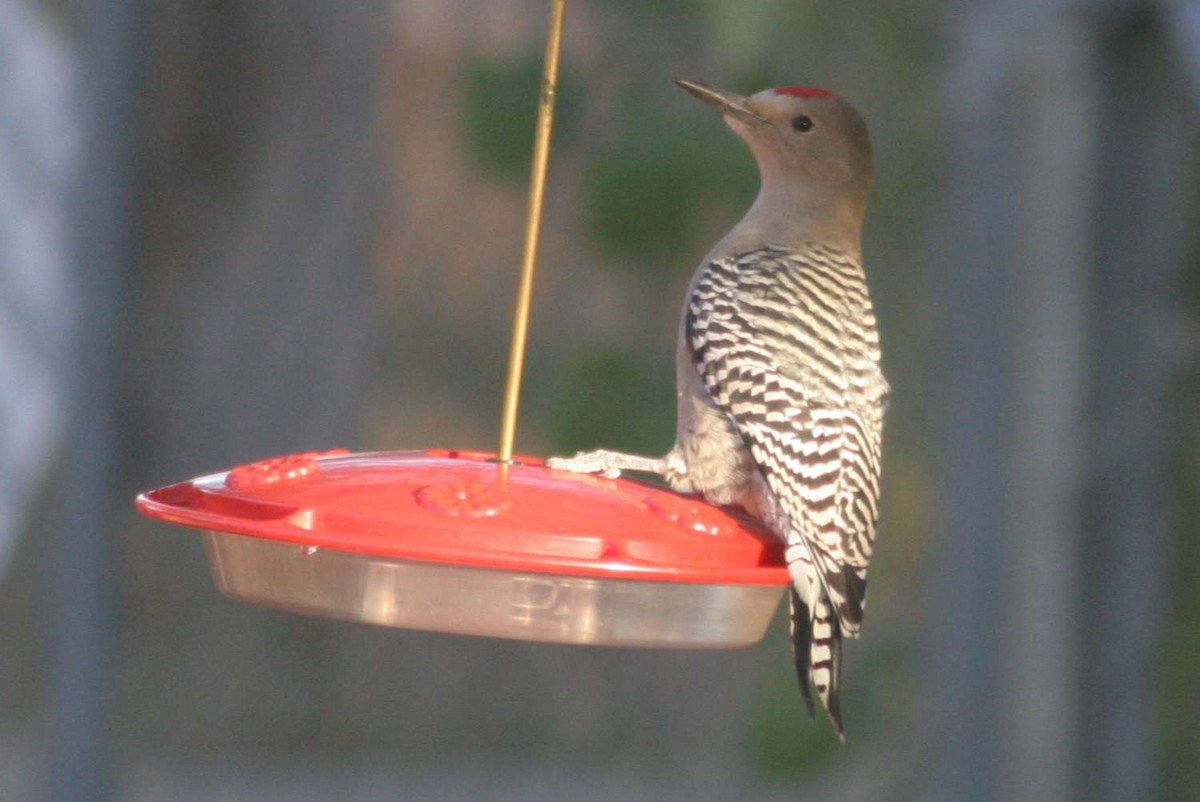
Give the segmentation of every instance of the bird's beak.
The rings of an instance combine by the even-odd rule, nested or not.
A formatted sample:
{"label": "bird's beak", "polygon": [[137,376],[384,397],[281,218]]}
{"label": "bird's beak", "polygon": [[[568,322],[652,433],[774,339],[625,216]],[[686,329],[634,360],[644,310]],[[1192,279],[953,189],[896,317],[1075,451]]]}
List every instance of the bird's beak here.
{"label": "bird's beak", "polygon": [[754,125],[770,125],[769,121],[748,107],[748,98],[736,94],[716,89],[705,84],[679,79],[675,79],[675,83],[699,99],[718,108],[722,113],[731,114],[744,122]]}

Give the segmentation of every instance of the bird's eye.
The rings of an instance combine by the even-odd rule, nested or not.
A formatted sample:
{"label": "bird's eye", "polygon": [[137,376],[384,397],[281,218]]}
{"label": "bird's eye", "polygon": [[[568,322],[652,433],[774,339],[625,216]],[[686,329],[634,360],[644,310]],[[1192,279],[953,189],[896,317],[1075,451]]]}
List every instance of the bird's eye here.
{"label": "bird's eye", "polygon": [[791,124],[794,130],[802,133],[806,133],[810,131],[814,128],[814,124],[811,118],[806,115],[799,115],[792,120]]}

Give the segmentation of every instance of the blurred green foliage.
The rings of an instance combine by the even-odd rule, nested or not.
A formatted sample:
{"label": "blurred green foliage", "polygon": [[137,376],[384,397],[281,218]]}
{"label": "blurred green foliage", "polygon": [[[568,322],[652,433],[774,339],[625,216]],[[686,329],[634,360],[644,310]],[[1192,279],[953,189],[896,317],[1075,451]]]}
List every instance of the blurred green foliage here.
{"label": "blurred green foliage", "polygon": [[[771,662],[758,679],[747,743],[749,763],[765,779],[776,782],[792,781],[815,774],[833,765],[844,750],[832,728],[819,701],[814,698],[815,714],[810,721],[790,657],[787,615],[782,612],[776,616],[765,638],[767,642],[774,644],[777,660]],[[852,696],[843,695],[843,713],[848,713],[844,705]]]}
{"label": "blurred green foliage", "polygon": [[701,14],[712,4],[712,0],[609,0],[609,4],[621,12],[649,22],[656,22],[664,19],[668,22],[673,22],[681,17]]}
{"label": "blurred green foliage", "polygon": [[[1157,673],[1162,683],[1159,699],[1163,748],[1159,759],[1165,799],[1191,799],[1200,777],[1200,740],[1195,729],[1196,715],[1196,700],[1200,699],[1200,671],[1196,668],[1200,659],[1200,539],[1194,534],[1200,530],[1200,468],[1200,436],[1194,430],[1177,443],[1174,469],[1177,538],[1174,547],[1170,613],[1164,627],[1166,633],[1163,652]],[[1200,404],[1200,381],[1193,380],[1185,393],[1192,400],[1191,410]]]}
{"label": "blurred green foliage", "polygon": [[[1200,785],[1200,735],[1197,731],[1197,702],[1200,698],[1200,570],[1200,431],[1195,424],[1196,409],[1200,409],[1200,372],[1194,366],[1176,388],[1176,407],[1172,411],[1179,435],[1173,440],[1171,478],[1174,541],[1171,562],[1170,610],[1164,623],[1163,654],[1146,657],[1157,663],[1161,690],[1158,697],[1162,748],[1158,759],[1164,799],[1191,799]],[[1193,267],[1184,275],[1180,292],[1180,307],[1186,311],[1192,321],[1200,318],[1200,239],[1193,239],[1186,262]],[[1193,189],[1191,207],[1200,208],[1200,189]]]}
{"label": "blurred green foliage", "polygon": [[[707,212],[716,206],[748,206],[759,181],[750,156],[715,114],[703,114],[709,109],[700,107],[691,115],[670,115],[644,102],[635,101],[623,112],[621,133],[609,147],[589,161],[585,177],[585,210],[587,230],[592,242],[604,253],[625,258],[625,263],[656,264],[656,257],[683,252],[702,235]],[[664,266],[679,269],[668,260],[660,260]]]}
{"label": "blurred green foliage", "polygon": [[[466,64],[460,98],[468,153],[477,167],[503,180],[527,181],[543,69],[541,54],[532,52],[514,60],[478,58]],[[560,68],[554,126],[554,147],[569,147],[575,136],[578,107],[572,81],[565,68]]]}
{"label": "blurred green foliage", "polygon": [[553,442],[565,452],[601,447],[636,453],[651,454],[665,453],[670,447],[674,434],[674,377],[670,373],[657,370],[636,355],[619,348],[607,346],[579,356],[569,361],[556,384],[549,429]]}

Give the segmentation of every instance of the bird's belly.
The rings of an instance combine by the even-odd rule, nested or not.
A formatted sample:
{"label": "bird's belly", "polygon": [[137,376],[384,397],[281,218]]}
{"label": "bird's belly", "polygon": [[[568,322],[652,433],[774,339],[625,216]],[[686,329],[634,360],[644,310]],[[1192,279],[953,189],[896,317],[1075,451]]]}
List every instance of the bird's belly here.
{"label": "bird's belly", "polygon": [[686,479],[674,488],[681,491],[701,493],[708,502],[719,505],[737,504],[756,515],[758,510],[758,489],[761,485],[753,460],[741,437],[726,416],[713,406],[693,397],[684,406],[688,409],[681,409],[676,448],[686,467]]}

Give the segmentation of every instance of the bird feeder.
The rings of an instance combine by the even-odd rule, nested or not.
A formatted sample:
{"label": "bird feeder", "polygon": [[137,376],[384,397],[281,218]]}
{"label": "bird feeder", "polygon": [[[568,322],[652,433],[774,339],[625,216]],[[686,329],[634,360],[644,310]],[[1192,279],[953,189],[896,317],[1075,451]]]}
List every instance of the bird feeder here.
{"label": "bird feeder", "polygon": [[553,0],[530,180],[529,210],[498,453],[440,450],[353,454],[343,450],[271,458],[140,494],[136,507],[151,518],[201,530],[215,585],[232,599],[296,612],[396,627],[549,642],[652,647],[717,648],[745,646],[762,638],[789,578],[779,542],[749,517],[641,482],[548,470],[539,458],[512,455],[566,0]]}

